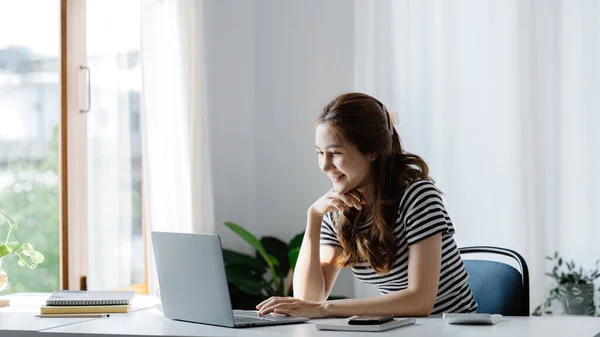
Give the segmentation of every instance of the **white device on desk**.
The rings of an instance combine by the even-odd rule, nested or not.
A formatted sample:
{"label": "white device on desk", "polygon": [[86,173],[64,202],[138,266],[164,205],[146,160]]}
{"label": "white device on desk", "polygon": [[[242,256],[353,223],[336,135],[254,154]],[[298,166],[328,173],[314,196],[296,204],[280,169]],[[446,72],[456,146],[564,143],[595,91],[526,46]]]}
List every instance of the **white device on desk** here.
{"label": "white device on desk", "polygon": [[377,324],[352,324],[351,321],[353,318],[359,316],[354,316],[349,319],[339,319],[327,320],[321,323],[315,324],[316,329],[321,330],[348,331],[378,332],[384,331],[409,325],[415,324],[416,320],[412,317],[406,318],[392,318],[391,320]]}
{"label": "white device on desk", "polygon": [[231,305],[224,265],[220,238],[216,235],[158,232],[151,233],[164,316],[171,319],[228,327],[243,327],[298,323],[308,321],[308,318],[300,317],[274,316],[269,315],[258,317],[257,311],[233,311]]}
{"label": "white device on desk", "polygon": [[503,316],[499,314],[475,313],[444,313],[443,318],[446,323],[453,324],[460,324],[483,325],[492,325],[497,323],[502,320]]}

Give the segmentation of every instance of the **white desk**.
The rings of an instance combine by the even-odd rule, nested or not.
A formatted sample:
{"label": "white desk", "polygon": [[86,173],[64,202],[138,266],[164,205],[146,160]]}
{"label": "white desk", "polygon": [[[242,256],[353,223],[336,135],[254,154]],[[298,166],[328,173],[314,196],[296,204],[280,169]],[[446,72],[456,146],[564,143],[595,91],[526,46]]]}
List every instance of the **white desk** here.
{"label": "white desk", "polygon": [[90,318],[38,318],[34,317],[34,314],[21,312],[0,312],[0,336],[5,337],[29,337],[27,336],[37,337],[42,330],[75,324],[91,320]]}
{"label": "white desk", "polygon": [[470,326],[448,325],[440,318],[425,318],[417,319],[416,325],[409,326],[378,333],[353,333],[316,330],[314,324],[317,320],[301,324],[233,329],[176,321],[165,319],[157,309],[151,309],[131,315],[126,315],[88,321],[42,331],[42,337],[66,336],[92,336],[97,337],[101,335],[123,336],[229,336],[252,337],[256,336],[335,337],[352,335],[369,337],[374,336],[392,335],[406,337],[423,336],[470,337],[480,336],[525,337],[537,336],[552,337],[574,336],[581,337],[587,336],[592,337],[600,333],[600,318],[584,317],[507,317],[504,321],[492,326]]}
{"label": "white desk", "polygon": [[55,319],[41,318],[33,317],[40,313],[40,307],[50,294],[44,293],[20,293],[2,297],[10,299],[11,303],[10,306],[0,308],[0,335],[3,337],[24,336],[37,336],[39,331],[56,327],[79,323],[90,320],[90,318],[59,318]]}
{"label": "white desk", "polygon": [[[10,306],[0,308],[0,336],[5,337],[24,337],[33,336],[38,337],[42,331],[53,328],[62,327],[94,320],[93,318],[40,318],[34,316],[40,314],[40,308],[44,303],[51,293],[19,293],[15,294],[7,295],[1,297],[10,299]],[[133,302],[130,314],[124,315],[130,317],[136,312],[140,312],[154,306],[157,301],[155,298],[147,296],[136,296]]]}
{"label": "white desk", "polygon": [[316,330],[314,324],[317,320],[300,324],[234,329],[171,320],[164,318],[161,312],[151,307],[156,299],[146,296],[136,296],[132,305],[132,312],[125,314],[113,314],[108,318],[91,319],[87,318],[36,318],[40,307],[49,294],[20,294],[11,296],[11,307],[0,308],[0,337],[25,337],[84,336],[89,337],[112,336],[212,336],[220,337],[229,336],[239,337],[278,336],[310,337],[369,336],[400,336],[404,337],[429,336],[463,337],[488,336],[527,337],[600,336],[600,318],[580,316],[506,317],[504,321],[492,326],[468,326],[448,325],[440,318],[418,318],[415,325],[378,333],[362,333],[323,331]]}

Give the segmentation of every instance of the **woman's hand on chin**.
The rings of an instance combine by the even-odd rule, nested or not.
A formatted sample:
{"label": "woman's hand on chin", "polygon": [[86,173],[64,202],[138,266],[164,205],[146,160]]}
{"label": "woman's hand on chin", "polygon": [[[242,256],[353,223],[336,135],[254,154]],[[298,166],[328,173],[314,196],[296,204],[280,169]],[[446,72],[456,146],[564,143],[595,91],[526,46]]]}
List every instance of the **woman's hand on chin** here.
{"label": "woman's hand on chin", "polygon": [[353,207],[360,210],[365,202],[361,197],[359,193],[355,190],[345,193],[339,193],[332,189],[312,204],[308,211],[312,213],[323,217],[326,213],[330,212],[343,211],[347,207]]}

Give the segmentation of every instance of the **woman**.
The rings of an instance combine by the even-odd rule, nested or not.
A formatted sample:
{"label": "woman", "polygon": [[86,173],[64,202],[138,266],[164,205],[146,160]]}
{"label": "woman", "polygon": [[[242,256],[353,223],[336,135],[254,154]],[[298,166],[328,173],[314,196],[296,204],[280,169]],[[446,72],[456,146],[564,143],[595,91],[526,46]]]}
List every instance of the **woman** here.
{"label": "woman", "polygon": [[[446,312],[475,312],[477,306],[467,283],[468,277],[453,237],[454,228],[443,204],[441,196],[428,174],[428,166],[419,156],[404,152],[385,105],[367,94],[351,93],[339,96],[326,105],[316,124],[316,149],[321,169],[331,180],[334,187],[310,206],[305,234],[294,274],[293,285],[294,297],[272,297],[256,306],[262,316],[271,313],[315,318],[366,315],[424,316]],[[326,301],[340,270],[345,267],[352,267],[355,276],[364,283],[374,285],[384,295],[370,298]]]}

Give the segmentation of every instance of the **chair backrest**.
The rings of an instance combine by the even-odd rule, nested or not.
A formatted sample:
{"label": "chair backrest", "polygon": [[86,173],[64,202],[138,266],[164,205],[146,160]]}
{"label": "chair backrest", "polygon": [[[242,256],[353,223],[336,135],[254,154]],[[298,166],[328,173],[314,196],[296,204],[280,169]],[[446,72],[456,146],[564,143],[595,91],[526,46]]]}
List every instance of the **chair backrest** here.
{"label": "chair backrest", "polygon": [[529,316],[529,300],[530,296],[529,283],[529,274],[526,262],[522,256],[515,251],[499,247],[481,246],[459,248],[461,255],[475,253],[498,254],[510,257],[516,260],[521,270],[520,272],[513,267],[501,262],[485,260],[464,260],[466,270],[469,275],[468,282],[478,306],[477,313],[501,314],[507,316]]}

